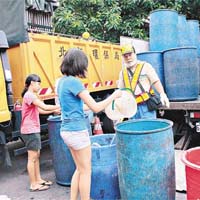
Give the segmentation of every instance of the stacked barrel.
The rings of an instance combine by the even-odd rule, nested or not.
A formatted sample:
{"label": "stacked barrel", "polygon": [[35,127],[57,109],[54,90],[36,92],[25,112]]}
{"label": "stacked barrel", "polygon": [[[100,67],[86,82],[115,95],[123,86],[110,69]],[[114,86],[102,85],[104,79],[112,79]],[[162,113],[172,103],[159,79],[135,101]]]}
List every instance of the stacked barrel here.
{"label": "stacked barrel", "polygon": [[200,56],[200,39],[199,24],[198,20],[186,20],[186,16],[179,14],[174,10],[164,9],[158,9],[150,13],[150,52],[138,53],[138,59],[146,61],[150,63],[154,67],[158,74],[169,98],[172,101],[193,100],[198,98],[199,90],[200,86],[199,75],[200,68],[199,64]]}

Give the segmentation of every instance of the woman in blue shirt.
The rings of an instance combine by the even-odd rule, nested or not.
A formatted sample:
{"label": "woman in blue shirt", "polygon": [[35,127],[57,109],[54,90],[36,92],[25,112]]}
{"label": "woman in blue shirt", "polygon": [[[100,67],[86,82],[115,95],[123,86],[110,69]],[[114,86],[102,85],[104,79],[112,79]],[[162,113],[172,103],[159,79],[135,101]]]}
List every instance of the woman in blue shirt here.
{"label": "woman in blue shirt", "polygon": [[121,96],[121,91],[117,90],[111,95],[106,99],[100,102],[96,102],[90,95],[83,85],[79,78],[86,78],[88,63],[87,57],[83,51],[77,48],[70,48],[66,53],[64,57],[63,61],[61,65],[61,71],[64,76],[60,79],[57,88],[58,96],[61,108],[61,116],[62,120],[61,127],[61,136],[65,143],[69,148],[75,163],[76,169],[73,175],[71,183],[71,195],[70,200],[76,200],[78,196],[78,191],[80,194],[81,200],[90,200],[91,171],[91,145],[86,123],[84,115],[83,106],[84,104],[90,109],[94,112],[97,113],[103,110],[115,99]]}

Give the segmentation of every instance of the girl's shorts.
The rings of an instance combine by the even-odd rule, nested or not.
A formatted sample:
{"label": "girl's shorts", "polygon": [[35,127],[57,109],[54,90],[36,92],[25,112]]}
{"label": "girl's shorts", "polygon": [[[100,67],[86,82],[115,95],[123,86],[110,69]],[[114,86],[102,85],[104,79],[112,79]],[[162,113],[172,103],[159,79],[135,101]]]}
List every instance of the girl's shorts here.
{"label": "girl's shorts", "polygon": [[63,140],[66,145],[71,148],[75,150],[79,150],[91,145],[91,143],[88,130],[83,130],[81,131],[63,131],[60,133]]}
{"label": "girl's shorts", "polygon": [[33,133],[29,134],[21,134],[22,138],[25,143],[25,145],[28,151],[29,150],[37,151],[41,149],[41,137],[40,133]]}

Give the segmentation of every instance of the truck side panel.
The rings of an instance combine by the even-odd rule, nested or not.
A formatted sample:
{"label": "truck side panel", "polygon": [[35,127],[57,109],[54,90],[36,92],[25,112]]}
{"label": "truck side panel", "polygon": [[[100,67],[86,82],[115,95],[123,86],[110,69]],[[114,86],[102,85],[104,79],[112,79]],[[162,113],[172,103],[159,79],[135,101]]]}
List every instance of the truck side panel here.
{"label": "truck side panel", "polygon": [[82,79],[84,86],[91,92],[113,89],[117,87],[116,82],[118,79],[119,72],[121,69],[121,58],[120,53],[121,50],[119,45],[112,44],[108,43],[102,43],[94,41],[87,41],[80,39],[69,38],[65,37],[55,36],[44,34],[39,34],[29,33],[30,42],[24,43],[21,44],[8,50],[9,60],[10,62],[13,80],[13,85],[14,101],[21,98],[21,92],[24,87],[24,81],[27,75],[31,73],[35,73],[39,75],[42,79],[40,95],[42,99],[50,99],[54,97],[54,87],[56,79],[61,76],[60,69],[60,65],[63,57],[65,53],[69,48],[73,47],[77,47],[83,50],[87,54],[89,61],[88,72],[88,76],[86,79]]}

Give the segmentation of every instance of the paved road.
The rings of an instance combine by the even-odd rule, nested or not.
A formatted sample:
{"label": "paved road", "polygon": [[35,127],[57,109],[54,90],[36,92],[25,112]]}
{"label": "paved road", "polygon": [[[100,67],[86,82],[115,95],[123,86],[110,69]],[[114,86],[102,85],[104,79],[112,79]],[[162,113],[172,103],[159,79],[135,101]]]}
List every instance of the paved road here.
{"label": "paved road", "polygon": [[[42,149],[41,158],[41,173],[45,179],[50,180],[52,180],[54,183],[49,190],[40,192],[29,192],[29,182],[27,173],[26,168],[26,162],[27,156],[26,154],[14,157],[13,155],[12,158],[13,165],[11,168],[7,169],[0,167],[0,200],[8,200],[1,195],[5,195],[10,198],[10,200],[69,200],[69,192],[70,188],[66,187],[56,184],[52,161],[52,155],[50,150],[49,147],[46,147]],[[186,194],[184,193],[176,193],[176,200],[185,200],[186,198]]]}
{"label": "paved road", "polygon": [[[26,168],[26,164],[27,156],[26,154],[15,157],[12,156],[12,161],[13,165],[11,168],[7,169],[1,167],[0,170],[0,195],[6,195],[12,200],[69,200],[69,192],[70,188],[66,187],[56,184],[54,171],[53,168],[52,161],[52,157],[50,149],[46,147],[42,149],[41,158],[41,173],[43,177],[44,178],[48,180],[52,180],[54,183],[49,190],[37,192],[29,192],[29,182]],[[2,196],[0,196],[0,200],[4,200]]]}

